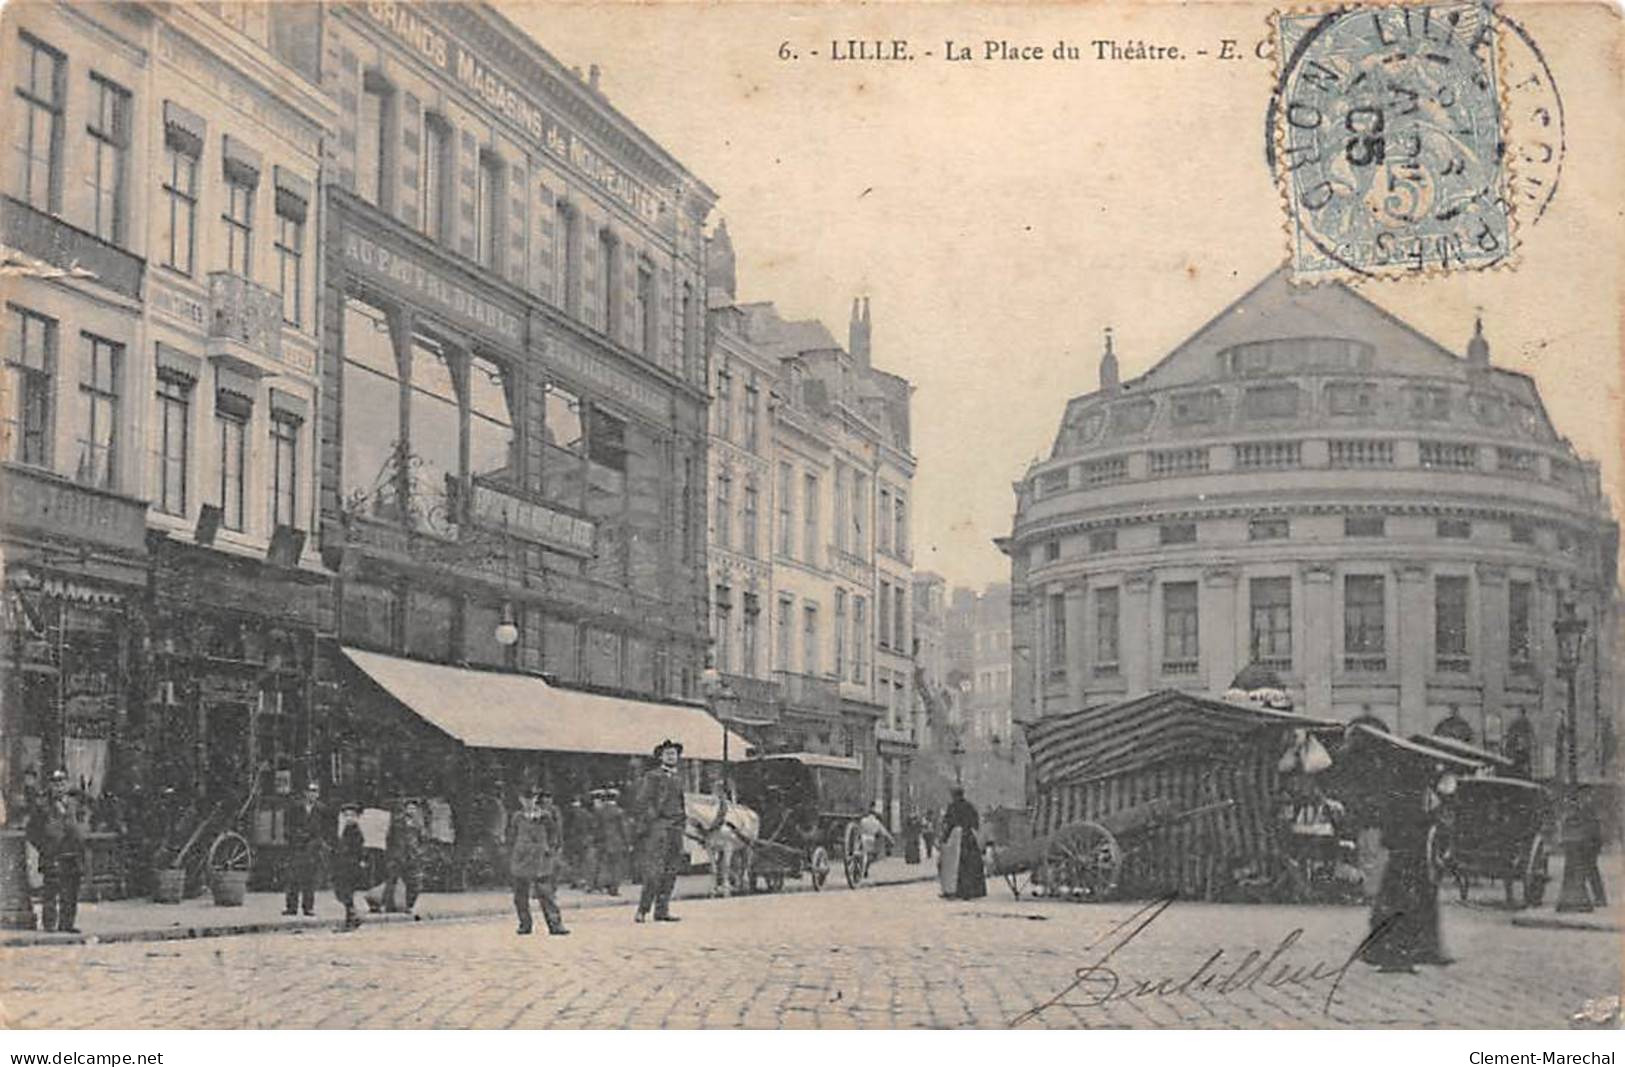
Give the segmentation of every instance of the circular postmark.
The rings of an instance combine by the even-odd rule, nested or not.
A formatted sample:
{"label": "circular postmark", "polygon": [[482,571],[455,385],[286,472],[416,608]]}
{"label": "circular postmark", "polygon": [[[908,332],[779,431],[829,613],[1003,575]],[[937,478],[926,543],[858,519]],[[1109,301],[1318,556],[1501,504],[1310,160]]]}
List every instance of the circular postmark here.
{"label": "circular postmark", "polygon": [[[1514,196],[1530,200],[1536,219],[1555,193],[1563,152],[1561,100],[1543,58],[1528,33],[1484,4],[1465,0],[1421,5],[1344,7],[1321,13],[1276,15],[1277,53],[1283,61],[1267,117],[1267,153],[1286,200],[1294,277],[1399,276],[1434,269],[1484,269],[1506,261],[1514,246]],[[1508,129],[1527,125],[1529,136],[1509,145]],[[1505,55],[1502,36],[1514,37],[1516,61]]]}

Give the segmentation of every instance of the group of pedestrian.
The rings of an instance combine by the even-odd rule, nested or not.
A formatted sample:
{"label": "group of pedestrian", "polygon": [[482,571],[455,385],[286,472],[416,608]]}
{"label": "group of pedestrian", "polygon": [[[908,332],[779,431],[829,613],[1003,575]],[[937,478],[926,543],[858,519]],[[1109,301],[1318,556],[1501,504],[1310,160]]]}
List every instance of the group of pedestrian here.
{"label": "group of pedestrian", "polygon": [[612,787],[601,787],[574,799],[564,811],[565,864],[572,887],[589,892],[600,892],[613,896],[619,896],[621,883],[627,880],[632,856],[626,813],[619,803],[619,791]]}

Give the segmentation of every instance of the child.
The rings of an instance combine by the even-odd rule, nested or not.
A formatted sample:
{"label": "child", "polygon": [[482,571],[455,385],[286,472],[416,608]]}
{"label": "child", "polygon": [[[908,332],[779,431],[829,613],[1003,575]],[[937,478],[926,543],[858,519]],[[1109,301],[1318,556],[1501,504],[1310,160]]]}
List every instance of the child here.
{"label": "child", "polygon": [[355,908],[354,894],[361,886],[363,879],[364,838],[358,822],[361,806],[356,803],[345,803],[340,810],[340,828],[338,844],[334,859],[333,878],[335,896],[345,909],[345,917],[341,932],[348,932],[360,926],[361,919]]}

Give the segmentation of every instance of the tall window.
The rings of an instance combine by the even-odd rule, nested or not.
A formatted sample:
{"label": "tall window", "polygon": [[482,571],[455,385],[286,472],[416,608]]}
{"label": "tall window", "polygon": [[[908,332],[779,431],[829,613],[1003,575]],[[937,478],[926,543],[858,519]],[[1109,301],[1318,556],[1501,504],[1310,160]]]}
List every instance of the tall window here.
{"label": "tall window", "polygon": [[860,472],[853,471],[851,512],[852,526],[852,540],[851,549],[854,554],[866,558],[869,554],[868,529],[868,477]]}
{"label": "tall window", "polygon": [[579,216],[573,207],[562,199],[555,202],[554,269],[557,305],[573,314],[579,312],[580,277],[579,273],[580,255],[580,237]]}
{"label": "tall window", "polygon": [[778,478],[776,487],[777,501],[777,527],[775,551],[782,557],[789,558],[793,556],[793,469],[789,463],[780,463],[778,469]]}
{"label": "tall window", "polygon": [[1508,614],[1508,659],[1515,668],[1527,668],[1531,660],[1531,620],[1532,588],[1531,583],[1524,581],[1513,581],[1508,584],[1509,609]]}
{"label": "tall window", "polygon": [[899,491],[894,497],[893,503],[894,511],[894,553],[898,559],[908,561],[911,555],[910,549],[911,541],[909,530],[906,497]]}
{"label": "tall window", "polygon": [[460,476],[462,426],[459,398],[447,351],[437,339],[416,334],[411,339],[408,426],[411,459],[408,486],[414,510],[422,518],[446,498],[446,476]]}
{"label": "tall window", "polygon": [[298,527],[298,484],[299,472],[298,453],[300,421],[286,413],[274,412],[270,422],[271,446],[270,513],[272,526]]}
{"label": "tall window", "polygon": [[80,385],[82,421],[78,442],[77,480],[82,483],[110,489],[117,487],[117,453],[119,410],[119,377],[123,346],[89,334],[83,334]]}
{"label": "tall window", "polygon": [[1345,577],[1344,596],[1344,647],[1347,669],[1386,669],[1385,650],[1385,580],[1381,575],[1350,575]]}
{"label": "tall window", "polygon": [[733,403],[732,374],[725,366],[717,371],[716,404],[716,433],[724,440],[732,441]]}
{"label": "tall window", "polygon": [[808,604],[803,607],[803,669],[806,674],[815,675],[819,674],[818,610],[816,605]]}
{"label": "tall window", "polygon": [[[241,531],[245,529],[245,496],[246,454],[245,445],[249,410],[246,404],[225,404],[217,406],[216,418],[217,450],[219,461],[218,503],[222,510],[221,523],[227,530]],[[224,401],[233,394],[220,393],[220,399]]]}
{"label": "tall window", "polygon": [[493,153],[481,150],[477,172],[476,207],[477,259],[480,264],[493,269],[500,269],[500,253],[502,233],[503,165]]}
{"label": "tall window", "polygon": [[470,411],[468,430],[469,475],[500,480],[510,480],[515,439],[508,399],[507,373],[500,364],[477,354],[469,359],[468,386],[468,404]]}
{"label": "tall window", "polygon": [[56,212],[60,199],[61,126],[63,107],[63,58],[60,53],[29,35],[23,33],[20,40],[21,52],[16,90],[26,112],[14,133],[19,181],[18,198],[43,212]]}
{"label": "tall window", "polygon": [[91,231],[105,241],[117,244],[123,242],[125,234],[126,158],[129,142],[129,92],[96,74],[90,74],[91,108],[87,130],[90,139],[91,151],[86,179],[91,191],[93,208]]}
{"label": "tall window", "polygon": [[1067,664],[1067,637],[1065,601],[1064,593],[1052,593],[1047,596],[1048,650],[1048,671],[1053,674],[1065,672]]}
{"label": "tall window", "polygon": [[747,479],[744,491],[742,522],[742,548],[746,555],[756,557],[758,550],[758,506],[759,496],[758,489],[753,479]]}
{"label": "tall window", "polygon": [[877,489],[877,528],[876,547],[877,551],[889,554],[892,552],[892,525],[894,517],[891,507],[891,491],[883,485]]}
{"label": "tall window", "polygon": [[3,437],[3,457],[22,463],[42,467],[50,465],[52,426],[52,389],[56,355],[56,322],[25,309],[13,306],[9,310],[5,371],[7,388],[0,432]]}
{"label": "tall window", "polygon": [[719,585],[715,588],[715,606],[716,630],[714,635],[715,649],[715,665],[717,670],[723,672],[731,672],[731,628],[732,614],[731,589],[726,585]]}
{"label": "tall window", "polygon": [[446,195],[450,145],[449,129],[445,119],[425,111],[423,120],[419,214],[422,231],[436,242],[444,242],[446,235],[447,201]]}
{"label": "tall window", "polygon": [[782,595],[779,599],[776,626],[777,656],[778,670],[793,671],[792,654],[792,640],[794,620],[794,599]]}
{"label": "tall window", "polygon": [[755,593],[746,593],[743,597],[743,622],[740,671],[746,676],[755,677],[758,673],[758,644],[760,624],[760,601]]}
{"label": "tall window", "polygon": [[1199,659],[1199,620],[1198,587],[1195,581],[1163,584],[1163,670],[1170,673],[1186,673],[1194,670]]}
{"label": "tall window", "polygon": [[837,461],[835,465],[833,491],[834,499],[833,520],[834,548],[839,551],[848,550],[849,536],[848,512],[850,507],[847,470],[845,465]]}
{"label": "tall window", "polygon": [[1460,576],[1440,576],[1435,579],[1435,667],[1442,672],[1459,672],[1468,670],[1467,620],[1468,616],[1468,578]]}
{"label": "tall window", "polygon": [[184,517],[188,514],[188,463],[192,384],[186,377],[160,370],[156,393],[157,409],[155,472],[156,481],[153,504],[162,513]]}
{"label": "tall window", "polygon": [[658,321],[655,309],[654,270],[647,262],[639,262],[636,282],[633,330],[642,355],[653,359],[656,348],[656,328]]}
{"label": "tall window", "polygon": [[303,202],[286,197],[279,190],[277,202],[275,249],[278,263],[279,286],[282,299],[282,313],[284,322],[295,327],[303,326],[303,248],[305,224],[305,208]]}
{"label": "tall window", "polygon": [[1115,673],[1119,657],[1119,590],[1114,587],[1095,590],[1095,657],[1097,673]]}
{"label": "tall window", "polygon": [[880,648],[891,648],[891,584],[887,581],[881,580],[878,587],[877,620],[878,635],[877,642]]}
{"label": "tall window", "polygon": [[806,473],[803,479],[803,561],[815,567],[819,561],[819,481],[816,474]]}
{"label": "tall window", "polygon": [[759,421],[760,399],[759,390],[754,378],[746,383],[744,394],[744,433],[746,449],[753,453],[758,452],[759,442]]}
{"label": "tall window", "polygon": [[695,366],[699,332],[693,286],[685,280],[682,285],[682,291],[680,309],[682,337],[681,349],[682,359],[682,373],[685,378],[692,378]]}
{"label": "tall window", "polygon": [[852,598],[853,618],[852,682],[861,683],[866,680],[867,674],[868,623],[866,615],[867,607],[866,598],[856,595]]}
{"label": "tall window", "polygon": [[357,122],[356,151],[356,193],[363,199],[386,211],[389,207],[390,169],[387,164],[389,139],[387,128],[391,118],[391,93],[388,85],[377,72],[368,71],[363,80],[363,90]]}
{"label": "tall window", "polygon": [[896,589],[893,602],[893,631],[894,647],[900,654],[907,655],[911,654],[905,631],[905,610],[906,600],[903,588],[900,584]]}
{"label": "tall window", "polygon": [[847,636],[845,631],[848,613],[847,607],[848,595],[846,590],[837,588],[834,592],[834,672],[837,679],[844,678],[847,660],[846,651]]}
{"label": "tall window", "polygon": [[1249,584],[1250,614],[1250,644],[1252,660],[1277,669],[1291,669],[1292,650],[1291,578],[1252,578]]}
{"label": "tall window", "polygon": [[613,234],[607,228],[599,232],[599,313],[602,332],[614,336],[620,326],[617,320],[616,279],[618,272],[618,244]]}
{"label": "tall window", "polygon": [[190,145],[174,143],[173,139],[167,145],[163,186],[167,210],[166,228],[162,244],[166,265],[186,274],[191,274],[194,269],[198,158],[196,151],[189,151]]}
{"label": "tall window", "polygon": [[731,548],[731,474],[725,470],[717,474],[716,485],[715,528],[718,547]]}
{"label": "tall window", "polygon": [[245,278],[251,277],[252,257],[251,248],[253,224],[253,206],[255,190],[250,186],[227,177],[226,184],[227,199],[222,218],[225,228],[227,270]]}

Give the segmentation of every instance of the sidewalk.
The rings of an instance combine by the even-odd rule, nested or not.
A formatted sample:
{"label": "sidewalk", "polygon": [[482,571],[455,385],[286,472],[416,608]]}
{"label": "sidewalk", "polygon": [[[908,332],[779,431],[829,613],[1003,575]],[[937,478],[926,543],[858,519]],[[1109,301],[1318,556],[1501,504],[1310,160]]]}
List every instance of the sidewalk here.
{"label": "sidewalk", "polygon": [[1625,910],[1621,906],[1625,899],[1625,854],[1616,851],[1604,852],[1598,863],[1609,900],[1608,906],[1589,912],[1557,912],[1556,904],[1561,892],[1564,863],[1560,848],[1550,859],[1551,879],[1547,886],[1541,907],[1517,912],[1512,917],[1512,925],[1523,927],[1608,932],[1625,931]]}
{"label": "sidewalk", "polygon": [[[37,931],[0,931],[0,947],[16,947],[177,940],[284,931],[334,930],[343,914],[330,889],[317,892],[317,917],[284,917],[282,893],[251,892],[241,907],[216,907],[208,895],[169,905],[139,899],[80,904],[77,921],[80,934],[62,934]],[[459,893],[427,893],[417,901],[422,921],[445,921],[512,914],[512,893],[500,890],[479,890]],[[936,879],[935,862],[909,866],[896,856],[877,861],[871,872],[870,885],[895,885]],[[590,908],[633,907],[639,898],[637,885],[625,885],[617,897],[565,888],[558,892],[561,908],[566,912]],[[682,901],[703,898],[710,895],[711,879],[707,873],[680,876],[674,898]],[[365,914],[366,923],[411,923],[411,916],[398,913]],[[811,881],[806,877],[788,881],[783,892],[812,892]],[[850,892],[837,869],[823,892]]]}

